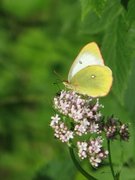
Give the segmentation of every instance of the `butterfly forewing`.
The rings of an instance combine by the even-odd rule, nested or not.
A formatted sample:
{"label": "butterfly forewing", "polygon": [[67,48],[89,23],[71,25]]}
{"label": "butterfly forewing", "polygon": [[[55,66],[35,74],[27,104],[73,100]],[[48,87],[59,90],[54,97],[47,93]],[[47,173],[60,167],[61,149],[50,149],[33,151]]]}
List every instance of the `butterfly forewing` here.
{"label": "butterfly forewing", "polygon": [[84,68],[91,65],[99,65],[103,66],[104,64],[104,62],[102,56],[98,47],[96,43],[95,42],[91,42],[93,43],[90,43],[85,46],[84,47],[80,52],[79,54],[73,63],[69,72],[68,79],[69,82],[73,76],[78,72]]}

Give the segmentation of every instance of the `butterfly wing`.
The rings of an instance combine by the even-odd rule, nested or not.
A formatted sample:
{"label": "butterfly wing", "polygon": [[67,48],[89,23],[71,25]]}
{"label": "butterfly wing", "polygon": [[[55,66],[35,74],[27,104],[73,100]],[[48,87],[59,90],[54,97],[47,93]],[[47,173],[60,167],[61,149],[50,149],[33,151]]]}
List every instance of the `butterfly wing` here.
{"label": "butterfly wing", "polygon": [[102,56],[98,47],[96,43],[95,42],[91,42],[93,43],[90,43],[84,46],[75,60],[72,65],[68,75],[68,79],[69,83],[70,81],[74,75],[82,69],[88,66],[93,65],[99,65],[103,66],[104,64],[104,62]]}
{"label": "butterfly wing", "polygon": [[93,66],[89,66],[81,70],[74,75],[70,82],[70,88],[77,92],[81,94],[87,95],[93,97],[99,97],[107,95],[112,85],[113,78],[112,77],[112,73],[111,69],[106,66],[94,65]]}

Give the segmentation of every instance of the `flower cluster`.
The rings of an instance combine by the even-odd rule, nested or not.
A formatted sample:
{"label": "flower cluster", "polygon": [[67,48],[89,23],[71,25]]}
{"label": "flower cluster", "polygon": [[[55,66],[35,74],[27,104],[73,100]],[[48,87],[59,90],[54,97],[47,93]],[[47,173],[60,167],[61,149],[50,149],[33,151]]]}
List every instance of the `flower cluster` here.
{"label": "flower cluster", "polygon": [[98,123],[100,119],[101,115],[100,111],[99,111],[103,106],[99,104],[99,100],[97,99],[95,103],[93,103],[92,98],[83,98],[79,95],[77,94],[73,91],[61,91],[60,95],[55,97],[54,100],[54,107],[62,114],[69,117],[73,120],[75,124],[75,128],[74,129],[76,133],[77,134],[81,136],[84,134],[87,134],[88,132],[92,133],[96,133],[99,132],[99,128]]}
{"label": "flower cluster", "polygon": [[119,136],[121,140],[127,141],[129,138],[129,134],[128,125],[126,124],[124,124],[116,118],[115,118],[112,116],[107,119],[107,122],[104,123],[104,130],[107,138],[110,139],[115,139]]}
{"label": "flower cluster", "polygon": [[121,126],[119,128],[119,133],[121,140],[128,141],[129,137],[129,133],[128,126],[127,124],[121,124]]}
{"label": "flower cluster", "polygon": [[102,146],[103,141],[102,137],[98,136],[98,137],[94,139],[90,139],[89,142],[78,142],[77,144],[78,150],[78,154],[81,159],[87,158],[88,157],[90,162],[93,167],[98,167],[99,163],[101,163],[103,159],[107,157],[108,153],[107,149],[106,151],[105,151]]}
{"label": "flower cluster", "polygon": [[[66,91],[62,90],[54,99],[54,107],[57,112],[56,115],[52,116],[50,125],[54,130],[54,136],[63,142],[69,143],[68,142],[73,143],[73,138],[77,138],[77,143],[75,146],[77,147],[78,155],[81,159],[83,159],[88,158],[90,163],[93,167],[97,167],[102,161],[102,160],[106,158],[108,154],[108,151],[104,149],[103,144],[102,134],[104,133],[107,139],[111,139],[109,140],[115,139],[119,136],[121,140],[123,140],[128,141],[129,137],[128,125],[124,124],[112,116],[105,120],[102,115],[100,111],[103,107],[104,106],[100,104],[98,99],[93,99],[87,96],[82,96],[73,91]],[[79,141],[78,138],[83,135],[88,136],[89,141]]]}
{"label": "flower cluster", "polygon": [[67,129],[69,128],[62,122],[61,123],[61,119],[57,113],[54,117],[53,115],[51,119],[52,119],[52,120],[50,124],[50,125],[54,130],[55,131],[54,136],[59,139],[63,142],[67,142],[71,139],[73,139],[73,132]]}

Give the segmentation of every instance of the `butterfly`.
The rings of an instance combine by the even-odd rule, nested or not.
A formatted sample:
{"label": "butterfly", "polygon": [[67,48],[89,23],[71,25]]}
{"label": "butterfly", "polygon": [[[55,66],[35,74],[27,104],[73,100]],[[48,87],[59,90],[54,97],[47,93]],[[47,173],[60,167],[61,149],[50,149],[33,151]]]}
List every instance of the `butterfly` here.
{"label": "butterfly", "polygon": [[111,69],[107,66],[105,66],[104,61],[102,57],[101,53],[98,46],[95,42],[91,42],[84,46],[76,58],[71,67],[69,71],[68,77],[68,81],[63,82],[66,87],[78,93],[83,95],[87,95],[94,98],[97,97],[99,97],[106,96],[109,92],[111,88],[113,80],[112,73]]}

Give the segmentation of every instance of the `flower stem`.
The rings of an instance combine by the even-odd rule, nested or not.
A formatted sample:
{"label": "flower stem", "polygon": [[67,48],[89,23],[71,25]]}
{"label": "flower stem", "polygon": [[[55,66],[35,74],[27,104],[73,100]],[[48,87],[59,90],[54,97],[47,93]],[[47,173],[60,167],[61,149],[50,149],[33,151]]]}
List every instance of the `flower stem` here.
{"label": "flower stem", "polygon": [[81,174],[87,178],[89,180],[98,180],[84,170],[80,165],[75,156],[74,151],[72,147],[69,147],[70,157],[71,155],[72,160],[74,163],[74,164],[78,170],[79,170]]}
{"label": "flower stem", "polygon": [[107,143],[109,155],[108,154],[109,159],[109,163],[112,175],[114,180],[117,180],[117,178],[115,174],[112,162],[111,151],[110,144],[110,140],[107,140]]}

